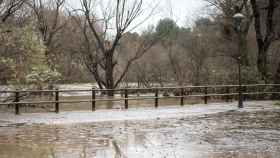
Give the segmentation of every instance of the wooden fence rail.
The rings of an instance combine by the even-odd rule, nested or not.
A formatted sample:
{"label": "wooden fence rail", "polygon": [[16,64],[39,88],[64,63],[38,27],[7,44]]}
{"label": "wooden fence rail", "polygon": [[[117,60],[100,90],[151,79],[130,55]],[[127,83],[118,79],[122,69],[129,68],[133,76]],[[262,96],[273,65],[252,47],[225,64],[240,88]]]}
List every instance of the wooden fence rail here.
{"label": "wooden fence rail", "polygon": [[[203,99],[205,104],[208,104],[209,97],[224,97],[225,101],[228,103],[233,96],[238,96],[241,90],[243,96],[258,95],[258,97],[261,95],[274,95],[278,100],[280,95],[280,84],[257,84],[253,85],[242,85],[240,90],[239,85],[218,85],[196,86],[170,87],[141,88],[134,88],[112,89],[94,89],[94,88],[86,90],[61,90],[57,89],[53,90],[16,90],[0,91],[0,94],[13,94],[14,98],[12,102],[0,102],[0,105],[4,105],[9,106],[13,105],[15,108],[15,114],[20,114],[20,108],[22,105],[35,104],[54,104],[56,114],[60,112],[60,104],[65,103],[91,103],[92,112],[96,110],[96,102],[105,101],[124,101],[124,105],[125,109],[129,109],[129,101],[134,100],[154,100],[154,105],[156,109],[159,105],[159,99],[176,98],[180,99],[180,105],[184,107],[184,99],[191,97],[198,97]],[[20,101],[20,95],[24,93],[49,93],[54,94],[54,101]],[[66,93],[69,92],[87,92],[91,93],[91,100],[61,100],[60,97],[61,93]],[[107,92],[112,91],[117,94],[122,94],[122,98],[108,98],[102,99],[96,98],[97,92]],[[135,96],[137,97],[128,95],[137,92],[137,93],[142,92],[149,93],[154,93],[154,96]],[[164,91],[176,91],[178,95],[168,96],[160,95],[160,92]],[[220,89],[220,91],[225,93],[216,93],[216,88]],[[250,91],[250,87],[258,90],[256,91]],[[211,93],[211,90],[215,92]]]}

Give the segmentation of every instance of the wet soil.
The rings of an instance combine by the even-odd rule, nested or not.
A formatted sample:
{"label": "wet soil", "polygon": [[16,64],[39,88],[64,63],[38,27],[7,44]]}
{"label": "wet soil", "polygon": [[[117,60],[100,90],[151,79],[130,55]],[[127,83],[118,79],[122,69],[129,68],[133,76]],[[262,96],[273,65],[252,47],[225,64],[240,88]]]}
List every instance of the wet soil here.
{"label": "wet soil", "polygon": [[39,124],[9,124],[0,122],[7,125],[0,127],[0,158],[95,158],[139,158],[241,158],[279,158],[280,152],[280,111],[278,107],[274,109],[262,109],[254,111],[246,111],[232,110],[211,114],[204,114],[196,116],[189,116],[165,119],[160,118],[149,120],[100,122],[92,123],[83,123],[51,125]]}

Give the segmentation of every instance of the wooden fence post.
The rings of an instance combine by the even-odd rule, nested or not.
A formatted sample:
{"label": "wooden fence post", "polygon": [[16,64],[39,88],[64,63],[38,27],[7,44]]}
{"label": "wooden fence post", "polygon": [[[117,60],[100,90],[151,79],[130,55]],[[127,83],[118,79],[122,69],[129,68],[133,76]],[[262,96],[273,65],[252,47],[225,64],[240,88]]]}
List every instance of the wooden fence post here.
{"label": "wooden fence post", "polygon": [[208,89],[206,86],[204,89],[204,95],[205,93],[204,99],[204,103],[207,104],[208,104],[208,95],[207,97],[208,93],[207,89]]}
{"label": "wooden fence post", "polygon": [[158,108],[158,96],[159,90],[157,89],[155,89],[155,108]]}
{"label": "wooden fence post", "polygon": [[92,111],[95,111],[96,109],[96,100],[95,102],[96,96],[96,92],[94,88],[92,88]]}
{"label": "wooden fence post", "polygon": [[19,91],[16,91],[15,94],[15,102],[14,100],[15,104],[15,114],[18,115],[20,114],[19,109],[20,111],[20,107],[19,102],[20,101],[19,96]]}
{"label": "wooden fence post", "polygon": [[181,96],[180,105],[183,106],[184,106],[184,94],[185,96],[184,92],[184,88],[181,88]]}
{"label": "wooden fence post", "polygon": [[125,109],[128,109],[128,90],[127,89],[123,90],[125,91]]}
{"label": "wooden fence post", "polygon": [[258,86],[256,86],[254,90],[254,92],[255,90],[257,94],[255,95],[256,99],[256,100],[260,100],[260,96],[259,91],[260,91]]}
{"label": "wooden fence post", "polygon": [[56,89],[55,92],[55,112],[58,113],[59,113],[59,89]]}
{"label": "wooden fence post", "polygon": [[229,102],[230,98],[229,93],[230,95],[230,88],[228,87],[226,87],[226,102]]}
{"label": "wooden fence post", "polygon": [[243,94],[247,92],[247,87],[245,86],[242,87],[243,101],[246,101],[247,97],[246,99],[247,95],[245,94]]}
{"label": "wooden fence post", "polygon": [[263,95],[264,96],[262,92],[263,92],[263,90],[261,86],[259,86],[257,87],[258,95],[258,100],[263,100],[264,99]]}

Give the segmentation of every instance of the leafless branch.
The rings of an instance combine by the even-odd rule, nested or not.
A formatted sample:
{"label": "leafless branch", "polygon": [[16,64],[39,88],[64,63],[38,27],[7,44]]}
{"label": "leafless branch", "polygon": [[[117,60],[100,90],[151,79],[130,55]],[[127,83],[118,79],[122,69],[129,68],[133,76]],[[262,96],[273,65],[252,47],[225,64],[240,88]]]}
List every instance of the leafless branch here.
{"label": "leafless branch", "polygon": [[27,0],[1,0],[0,3],[0,16],[1,22],[5,22],[8,18],[9,17],[14,14],[14,13],[20,9],[25,2]]}

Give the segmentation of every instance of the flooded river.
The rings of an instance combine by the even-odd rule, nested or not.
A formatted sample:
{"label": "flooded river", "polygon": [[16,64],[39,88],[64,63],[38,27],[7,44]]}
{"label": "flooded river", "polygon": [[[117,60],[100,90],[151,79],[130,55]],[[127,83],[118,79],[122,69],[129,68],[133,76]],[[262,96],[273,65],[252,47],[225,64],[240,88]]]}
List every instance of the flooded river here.
{"label": "flooded river", "polygon": [[[271,102],[259,102],[257,103],[246,103],[246,108],[242,110],[237,110],[235,103],[230,105],[211,105],[206,106],[202,105],[198,108],[194,106],[181,108],[177,107],[169,109],[164,108],[160,109],[136,109],[129,111],[102,111],[86,116],[88,113],[63,113],[58,115],[52,114],[26,114],[17,117],[10,114],[6,116],[0,116],[0,158],[112,158],[279,158],[280,152],[280,108],[276,106]],[[93,120],[84,121],[83,119],[91,116]],[[120,116],[120,119],[114,119],[113,114],[116,118]],[[42,121],[35,121],[40,117]]]}
{"label": "flooded river", "polygon": [[[72,92],[59,92],[59,100],[63,101],[92,100],[92,91],[74,91]],[[51,104],[44,104],[36,105],[38,104],[22,105],[20,108],[20,112],[25,113],[38,113],[49,112],[54,111],[55,103]],[[91,102],[84,102],[80,103],[59,103],[60,111],[91,111],[92,107]],[[124,100],[119,101],[96,101],[96,110],[109,109],[124,109]],[[133,108],[154,107],[155,105],[155,99],[144,99],[140,100],[128,100],[129,108]],[[70,85],[64,84],[66,85],[56,85],[56,87],[62,90],[90,90],[94,87],[98,86],[94,84],[68,84]],[[29,96],[21,98],[20,102],[30,102],[51,101],[55,100],[54,96],[50,96],[50,93],[45,93],[45,95],[39,95]],[[167,97],[158,101],[159,106],[163,106],[178,105],[180,104],[180,98],[169,98]],[[138,98],[153,97],[156,95],[151,91],[147,92],[136,92],[129,94],[128,98]],[[184,100],[184,104],[197,104],[203,102],[203,97],[189,97]],[[117,91],[113,98],[109,98],[103,95],[102,96],[100,92],[96,92],[96,99],[117,99],[124,98],[123,94]],[[8,100],[7,102],[12,102],[13,98],[9,100],[7,98],[14,95],[10,93],[0,93],[0,104],[2,100],[3,101]],[[9,109],[8,106],[0,106],[0,112],[9,112],[11,113],[15,111],[12,105]],[[15,88],[11,88],[4,86],[0,86],[0,90],[12,90]],[[164,90],[159,92],[159,97],[163,97]],[[130,87],[136,87],[135,83],[130,83]],[[168,92],[169,96],[174,96],[173,92]],[[215,102],[220,102],[224,100],[215,100]]]}

